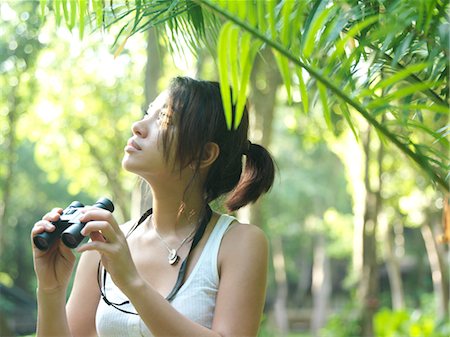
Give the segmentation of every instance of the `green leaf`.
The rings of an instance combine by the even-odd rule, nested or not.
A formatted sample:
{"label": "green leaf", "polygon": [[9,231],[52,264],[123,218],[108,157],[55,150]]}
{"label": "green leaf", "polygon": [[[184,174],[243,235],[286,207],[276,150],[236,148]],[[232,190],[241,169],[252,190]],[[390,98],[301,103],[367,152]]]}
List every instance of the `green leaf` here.
{"label": "green leaf", "polygon": [[276,11],[275,4],[276,4],[274,0],[268,0],[266,3],[267,7],[266,5],[268,16],[268,21],[270,33],[273,40],[276,40],[277,34],[275,24],[276,19],[276,14],[275,9]]}
{"label": "green leaf", "polygon": [[391,76],[381,81],[372,88],[372,91],[385,88],[391,85],[396,84],[402,80],[409,77],[412,74],[418,73],[430,66],[430,63],[416,63],[418,64],[413,64],[396,72]]}
{"label": "green leaf", "polygon": [[297,67],[296,69],[298,80],[299,78],[299,86],[303,108],[304,113],[308,113],[309,107],[309,102],[306,84],[305,83],[302,71],[302,68]]}
{"label": "green leaf", "polygon": [[60,9],[61,1],[59,0],[53,0],[53,6],[55,15],[55,19],[57,26],[60,26],[61,22],[61,7]]}
{"label": "green leaf", "polygon": [[265,5],[267,3],[264,1],[256,1],[257,12],[258,18],[258,25],[259,29],[261,32],[265,32],[267,28]]}
{"label": "green leaf", "polygon": [[247,90],[248,84],[250,80],[251,70],[253,66],[255,58],[262,44],[260,41],[255,41],[251,42],[251,35],[246,32],[243,37],[243,43],[251,43],[251,47],[249,52],[247,55],[241,75],[241,81],[239,89],[237,105],[236,106],[236,115],[234,123],[234,129],[238,128],[242,118],[246,102],[247,102]]}
{"label": "green leaf", "polygon": [[343,54],[344,54],[346,44],[347,44],[349,40],[355,37],[360,31],[377,22],[378,20],[378,16],[373,16],[367,18],[363,21],[356,23],[350,30],[349,29],[345,35],[345,37],[338,42],[335,47],[336,48],[332,55],[328,58],[330,59],[327,61],[332,63]]}
{"label": "green leaf", "polygon": [[70,20],[68,24],[69,30],[71,30],[74,28],[76,21],[77,8],[77,4],[76,0],[70,0]]}
{"label": "green leaf", "polygon": [[345,102],[341,102],[339,106],[340,106],[340,109],[344,117],[351,129],[351,130],[353,133],[356,140],[359,141],[359,137],[357,132],[354,126],[353,122],[351,118],[350,112],[346,103]]}
{"label": "green leaf", "polygon": [[449,108],[446,106],[441,105],[437,104],[428,105],[424,104],[402,104],[401,107],[393,106],[389,106],[389,108],[396,109],[400,109],[398,108],[409,110],[434,111],[433,112],[445,114],[449,114]]}
{"label": "green leaf", "polygon": [[[316,0],[313,5],[305,21],[303,36],[307,34],[310,29],[311,25],[314,21],[316,16],[325,8],[326,2],[329,0]],[[304,47],[305,39],[303,38],[301,42],[301,49],[305,48]]]}
{"label": "green leaf", "polygon": [[135,0],[136,2],[135,21],[134,19],[133,31],[137,28],[140,21],[141,15],[140,17],[141,7],[141,0]]}
{"label": "green leaf", "polygon": [[64,17],[67,26],[71,31],[69,17],[68,0],[60,0],[62,5]]}
{"label": "green leaf", "polygon": [[327,94],[327,90],[324,84],[318,81],[317,80],[317,85],[319,92],[320,99],[322,103],[323,112],[325,120],[327,126],[330,131],[334,131],[334,127],[331,118],[331,112],[329,107]]}
{"label": "green leaf", "polygon": [[219,75],[220,89],[223,102],[226,123],[228,129],[231,130],[232,124],[232,111],[230,90],[229,86],[228,67],[228,53],[229,45],[228,45],[230,34],[232,27],[232,22],[227,22],[229,23],[224,24],[221,30],[219,35],[217,49],[218,47],[218,65]]}
{"label": "green leaf", "polygon": [[43,17],[45,16],[45,12],[47,1],[48,0],[39,0],[40,2],[41,16]]}
{"label": "green leaf", "polygon": [[103,4],[102,0],[91,0],[92,2],[93,10],[95,13],[97,28],[101,28],[102,27],[103,19]]}
{"label": "green leaf", "polygon": [[247,3],[247,7],[246,11],[248,16],[248,20],[251,26],[256,27],[257,25],[258,20],[257,15],[257,9],[255,6],[255,5],[254,1],[245,1],[246,5]]}
{"label": "green leaf", "polygon": [[292,38],[290,42],[290,48],[294,54],[295,53],[301,54],[300,49],[301,43],[303,39],[302,31],[302,27],[304,22],[303,16],[305,15],[305,7],[307,3],[303,1],[299,1],[301,2],[296,2],[291,17],[291,34]]}
{"label": "green leaf", "polygon": [[79,0],[79,35],[80,39],[82,39],[84,35],[85,23],[85,18],[87,6],[86,0]]}
{"label": "green leaf", "polygon": [[334,12],[334,6],[324,10],[314,21],[307,32],[304,36],[303,53],[303,57],[306,58],[310,57],[316,45],[316,36],[318,35],[318,31],[324,27],[326,21],[330,15],[330,14]]}
{"label": "green leaf", "polygon": [[289,63],[288,59],[287,59],[276,51],[274,51],[275,60],[276,60],[278,67],[283,79],[287,94],[288,102],[290,104],[292,103],[291,84],[291,75],[289,67]]}
{"label": "green leaf", "polygon": [[435,139],[434,143],[438,142],[446,148],[448,149],[449,147],[449,140],[439,134],[439,132],[432,130],[425,125],[424,123],[413,120],[409,120],[408,122],[407,120],[407,126],[419,129],[430,135]]}
{"label": "green leaf", "polygon": [[292,20],[290,19],[295,3],[294,1],[285,1],[281,12],[281,16],[282,26],[280,36],[281,43],[285,45],[285,46],[289,46],[291,42],[291,35],[290,37],[292,26]]}
{"label": "green leaf", "polygon": [[[237,47],[235,48],[229,48],[228,51],[229,60],[229,64],[231,75],[231,81],[233,89],[232,92],[232,98],[233,104],[236,104],[238,100],[237,94],[239,90],[239,69],[238,50],[237,46],[239,46],[239,29],[233,25],[229,34],[229,45]],[[242,63],[245,61],[241,59]]]}
{"label": "green leaf", "polygon": [[246,18],[247,20],[247,2],[250,2],[248,1],[234,1],[235,5],[236,3],[238,17],[245,20]]}
{"label": "green leaf", "polygon": [[422,82],[403,87],[389,94],[374,100],[367,104],[367,108],[371,109],[385,105],[392,101],[400,99],[407,96],[426,89],[433,87],[436,83],[432,82]]}

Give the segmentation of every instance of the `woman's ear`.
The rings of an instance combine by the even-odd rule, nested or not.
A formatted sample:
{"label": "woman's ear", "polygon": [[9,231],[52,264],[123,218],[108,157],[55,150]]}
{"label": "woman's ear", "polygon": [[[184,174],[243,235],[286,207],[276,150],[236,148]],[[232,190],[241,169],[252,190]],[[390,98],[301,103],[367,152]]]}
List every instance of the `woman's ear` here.
{"label": "woman's ear", "polygon": [[220,153],[220,148],[217,143],[212,142],[208,142],[205,146],[205,149],[202,157],[200,161],[200,165],[199,168],[206,168],[212,165],[218,157]]}

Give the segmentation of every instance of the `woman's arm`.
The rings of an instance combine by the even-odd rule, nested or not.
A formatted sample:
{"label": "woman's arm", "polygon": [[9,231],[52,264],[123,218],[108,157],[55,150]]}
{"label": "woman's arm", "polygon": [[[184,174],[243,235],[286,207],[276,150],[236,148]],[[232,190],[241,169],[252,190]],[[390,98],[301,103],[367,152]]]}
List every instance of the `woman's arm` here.
{"label": "woman's arm", "polygon": [[100,298],[100,294],[97,279],[97,270],[100,259],[98,252],[92,251],[82,254],[79,261],[71,293],[68,301],[66,307],[69,328],[72,336],[88,337],[97,335],[95,321],[96,312]]}
{"label": "woman's arm", "polygon": [[36,336],[47,337],[55,336],[56,337],[71,336],[67,320],[65,306],[66,290],[60,291],[60,290],[51,292],[42,290],[38,288],[37,291],[37,303],[38,307],[37,324]]}
{"label": "woman's arm", "polygon": [[216,308],[212,328],[223,336],[257,336],[265,301],[267,281],[268,255],[268,243],[264,232],[256,226],[239,224],[229,229],[223,239],[219,255],[220,281],[219,290],[216,300]]}
{"label": "woman's arm", "polygon": [[59,207],[44,215],[43,220],[36,222],[31,231],[31,242],[33,250],[33,258],[34,268],[37,279],[37,302],[38,306],[37,327],[36,333],[38,337],[65,336],[70,336],[65,308],[66,292],[75,262],[75,257],[71,250],[63,245],[61,242],[57,242],[46,250],[39,250],[33,243],[33,238],[37,235],[46,232],[53,232],[56,227],[51,221],[56,222],[59,218],[63,210]]}

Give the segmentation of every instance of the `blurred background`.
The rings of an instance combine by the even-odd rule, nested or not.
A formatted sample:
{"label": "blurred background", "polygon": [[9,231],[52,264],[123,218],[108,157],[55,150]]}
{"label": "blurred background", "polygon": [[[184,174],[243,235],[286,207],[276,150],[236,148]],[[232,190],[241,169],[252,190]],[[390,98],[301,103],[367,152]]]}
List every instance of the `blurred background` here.
{"label": "blurred background", "polygon": [[[260,336],[313,336],[348,337],[367,336],[364,329],[370,329],[375,336],[449,336],[449,245],[437,241],[438,236],[443,234],[443,209],[447,202],[444,194],[430,183],[427,177],[391,146],[386,146],[363,120],[358,122],[361,137],[357,138],[341,119],[333,120],[334,130],[327,127],[320,109],[311,109],[308,114],[302,113],[300,97],[294,96],[288,105],[282,79],[271,52],[265,49],[256,56],[249,86],[251,109],[251,141],[267,146],[275,158],[278,168],[274,187],[264,199],[236,214],[243,221],[250,221],[262,227],[269,238],[271,247],[269,285]],[[116,205],[116,217],[121,220],[137,216],[146,203],[141,186],[135,177],[121,169],[122,150],[130,134],[131,123],[142,117],[142,111],[175,75],[184,75],[218,81],[215,57],[206,51],[198,51],[194,58],[189,49],[169,52],[164,40],[151,29],[128,39],[125,48],[116,57],[111,49],[120,27],[111,27],[109,31],[86,30],[81,40],[77,26],[71,30],[57,25],[50,15],[43,24],[38,1],[0,1],[0,8],[0,314],[0,336],[33,335],[35,327],[36,309],[34,276],[29,235],[32,225],[53,207],[65,207],[74,199],[90,205],[100,196],[110,196]]]}

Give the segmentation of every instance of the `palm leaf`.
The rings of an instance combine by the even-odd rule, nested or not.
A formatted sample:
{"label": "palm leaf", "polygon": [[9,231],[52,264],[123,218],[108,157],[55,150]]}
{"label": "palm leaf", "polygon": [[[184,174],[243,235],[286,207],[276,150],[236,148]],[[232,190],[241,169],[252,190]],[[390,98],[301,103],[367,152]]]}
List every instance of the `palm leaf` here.
{"label": "palm leaf", "polygon": [[229,88],[228,65],[228,42],[230,38],[230,34],[233,26],[231,22],[225,24],[222,28],[219,36],[218,43],[218,64],[220,87],[224,107],[226,123],[229,130],[230,128],[231,130],[233,117],[232,114],[231,97]]}

